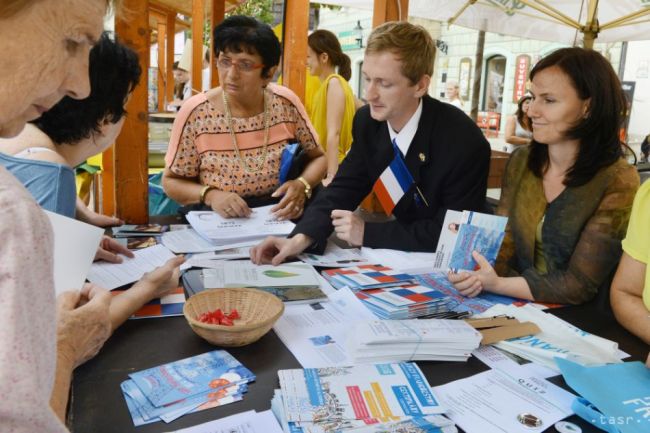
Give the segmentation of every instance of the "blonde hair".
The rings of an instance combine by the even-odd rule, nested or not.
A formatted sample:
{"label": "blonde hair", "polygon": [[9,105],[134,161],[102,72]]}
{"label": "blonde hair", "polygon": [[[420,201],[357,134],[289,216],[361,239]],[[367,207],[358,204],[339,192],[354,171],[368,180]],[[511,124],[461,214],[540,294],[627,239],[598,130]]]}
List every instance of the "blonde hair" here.
{"label": "blonde hair", "polygon": [[403,21],[397,22],[393,21],[385,23],[375,28],[370,35],[367,42],[366,54],[373,54],[388,51],[398,56],[402,63],[401,70],[402,74],[410,80],[412,84],[416,83],[425,75],[432,76],[435,53],[435,45],[430,35],[424,27]]}
{"label": "blonde hair", "polygon": [[[0,3],[0,19],[4,19],[9,18],[21,11],[26,9],[31,6],[44,0],[2,0]],[[115,11],[119,10],[122,4],[122,0],[105,0],[106,2],[107,9],[111,9]]]}

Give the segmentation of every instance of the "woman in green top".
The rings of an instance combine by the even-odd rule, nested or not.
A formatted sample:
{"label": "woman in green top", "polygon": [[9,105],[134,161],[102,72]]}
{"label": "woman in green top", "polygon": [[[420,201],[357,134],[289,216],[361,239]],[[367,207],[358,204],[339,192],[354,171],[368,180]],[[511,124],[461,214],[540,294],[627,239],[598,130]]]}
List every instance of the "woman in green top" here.
{"label": "woman in green top", "polygon": [[528,112],[532,122],[533,140],[530,146],[516,150],[509,161],[503,183],[501,199],[497,213],[509,217],[505,239],[496,264],[496,272],[478,252],[473,253],[480,267],[477,271],[449,275],[449,279],[465,296],[475,296],[483,290],[514,297],[544,302],[578,304],[586,302],[596,295],[600,287],[607,286],[621,255],[621,240],[625,234],[635,193],[640,183],[636,169],[622,159],[623,154],[618,135],[625,103],[619,80],[608,61],[596,51],[564,47],[539,61],[530,73],[532,99]]}
{"label": "woman in green top", "polygon": [[323,182],[325,186],[329,184],[338,170],[338,166],[349,150],[352,142],[352,122],[355,112],[355,99],[351,88],[348,82],[351,76],[351,63],[349,57],[343,53],[337,37],[332,33],[326,30],[317,30],[308,36],[308,53],[307,62],[311,74],[319,77],[322,83],[312,101],[312,122],[318,134],[321,146],[326,150],[327,162],[327,175]]}

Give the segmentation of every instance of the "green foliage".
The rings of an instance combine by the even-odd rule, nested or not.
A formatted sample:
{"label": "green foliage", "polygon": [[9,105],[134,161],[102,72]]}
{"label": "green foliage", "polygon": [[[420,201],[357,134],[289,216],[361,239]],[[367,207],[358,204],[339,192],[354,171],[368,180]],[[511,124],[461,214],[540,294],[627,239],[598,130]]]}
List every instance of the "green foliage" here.
{"label": "green foliage", "polygon": [[234,15],[245,15],[254,17],[272,26],[274,19],[272,9],[273,0],[248,0],[237,7],[227,14],[227,16]]}

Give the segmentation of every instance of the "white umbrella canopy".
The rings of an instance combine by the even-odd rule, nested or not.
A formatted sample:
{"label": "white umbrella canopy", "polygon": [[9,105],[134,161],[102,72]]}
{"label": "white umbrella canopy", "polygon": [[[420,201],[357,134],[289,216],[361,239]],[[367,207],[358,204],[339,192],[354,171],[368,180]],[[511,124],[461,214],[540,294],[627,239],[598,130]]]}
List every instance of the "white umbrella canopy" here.
{"label": "white umbrella canopy", "polygon": [[[608,42],[650,39],[650,0],[482,0],[409,0],[409,15],[424,18],[451,23],[474,29],[526,38],[550,41],[573,45],[585,39],[585,46],[589,47],[596,36],[599,42]],[[318,2],[365,9],[372,9],[374,1],[370,0],[324,0]]]}

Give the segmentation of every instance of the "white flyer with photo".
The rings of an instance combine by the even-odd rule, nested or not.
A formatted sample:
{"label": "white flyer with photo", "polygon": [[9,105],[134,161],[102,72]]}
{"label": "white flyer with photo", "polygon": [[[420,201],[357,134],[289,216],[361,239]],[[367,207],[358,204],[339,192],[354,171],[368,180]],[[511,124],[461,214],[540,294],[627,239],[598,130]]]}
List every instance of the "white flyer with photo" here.
{"label": "white flyer with photo", "polygon": [[349,365],[354,364],[346,349],[346,342],[350,330],[356,323],[375,319],[374,314],[364,306],[348,288],[343,288],[328,295],[330,300],[318,303],[294,305],[286,305],[284,313],[274,325],[275,332],[304,368],[311,368]]}

